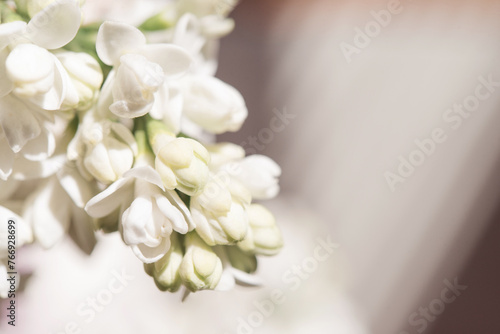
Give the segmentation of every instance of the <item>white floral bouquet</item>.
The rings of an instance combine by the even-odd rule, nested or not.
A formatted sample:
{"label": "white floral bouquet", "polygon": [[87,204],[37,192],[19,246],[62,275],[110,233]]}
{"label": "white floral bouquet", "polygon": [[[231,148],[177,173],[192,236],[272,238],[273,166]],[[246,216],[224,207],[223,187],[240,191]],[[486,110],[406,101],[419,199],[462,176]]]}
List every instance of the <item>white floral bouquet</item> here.
{"label": "white floral bouquet", "polygon": [[[182,286],[193,292],[205,289],[230,289],[237,283],[253,285],[260,281],[253,275],[257,265],[256,255],[275,255],[282,246],[282,238],[274,217],[265,207],[252,201],[274,198],[279,191],[278,180],[281,170],[273,160],[261,155],[245,156],[245,150],[236,144],[215,142],[215,135],[239,130],[247,115],[244,99],[238,91],[215,77],[219,39],[231,32],[235,23],[228,16],[237,0],[180,0],[169,3],[165,10],[136,27],[124,23],[108,21],[82,26],[81,0],[17,0],[0,2],[0,297],[6,298],[8,289],[6,277],[13,260],[13,249],[35,242],[46,248],[52,247],[68,234],[89,255],[96,244],[98,231],[119,233],[161,290],[175,292]],[[7,240],[15,233],[15,247]]]}

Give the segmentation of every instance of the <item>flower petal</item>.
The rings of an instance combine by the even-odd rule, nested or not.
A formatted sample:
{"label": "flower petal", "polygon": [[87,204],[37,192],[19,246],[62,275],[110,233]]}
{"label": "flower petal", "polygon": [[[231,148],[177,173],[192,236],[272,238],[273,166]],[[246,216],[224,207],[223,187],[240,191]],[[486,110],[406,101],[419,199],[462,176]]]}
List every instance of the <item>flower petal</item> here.
{"label": "flower petal", "polygon": [[46,7],[32,18],[28,24],[26,31],[26,37],[39,46],[48,49],[58,49],[69,43],[76,35],[80,26],[81,20],[81,13],[79,3],[73,0],[59,0]]}
{"label": "flower petal", "polygon": [[32,161],[24,159],[19,159],[15,160],[14,165],[14,171],[12,175],[13,178],[20,181],[27,180],[31,180],[41,178],[45,178],[54,174],[63,166],[66,161],[66,155],[62,153],[55,155],[48,159],[41,161]]}
{"label": "flower petal", "polygon": [[153,263],[161,259],[168,251],[170,247],[170,239],[167,237],[162,238],[162,242],[158,246],[154,247],[149,247],[143,244],[135,245],[131,247],[134,253],[142,262],[147,263]]}
{"label": "flower petal", "polygon": [[130,186],[134,185],[133,184],[133,180],[129,178],[123,178],[118,180],[113,183],[106,189],[102,192],[92,198],[85,206],[85,210],[91,217],[98,218],[104,217],[112,213],[115,209],[121,205],[124,200],[128,198],[129,193],[133,190]]}
{"label": "flower petal", "polygon": [[193,62],[192,58],[186,50],[181,47],[171,44],[149,44],[141,47],[138,51],[138,53],[146,57],[150,61],[156,63],[161,66],[166,76],[174,76],[183,74],[187,71]]}
{"label": "flower petal", "polygon": [[84,212],[84,210],[73,205],[72,206],[72,221],[69,232],[70,237],[72,238],[82,251],[89,255],[91,254],[97,242],[93,227],[93,222],[91,218]]}
{"label": "flower petal", "polygon": [[55,150],[56,144],[55,139],[53,134],[45,128],[41,128],[41,134],[34,140],[29,141],[23,148],[21,152],[25,158],[31,161],[41,161],[45,160],[53,154]]}
{"label": "flower petal", "polygon": [[185,234],[189,231],[189,227],[183,214],[165,197],[161,195],[155,196],[157,206],[163,215],[169,220],[172,225],[173,229],[179,233]]}
{"label": "flower petal", "polygon": [[36,137],[40,134],[41,130],[38,120],[35,117],[30,109],[22,102],[18,99],[10,95],[8,95],[0,99],[0,124],[4,132],[10,147],[16,153],[20,151],[28,141]]}
{"label": "flower petal", "polygon": [[1,50],[0,53],[0,78],[2,78],[0,81],[0,98],[1,98],[10,93],[14,87],[13,82],[9,79],[7,75],[6,60],[9,54],[10,53],[6,50]]}
{"label": "flower petal", "polygon": [[4,49],[8,45],[16,39],[20,38],[24,35],[27,25],[25,22],[19,21],[12,22],[0,24],[0,50]]}
{"label": "flower petal", "polygon": [[159,187],[160,189],[165,190],[160,176],[156,170],[149,166],[145,166],[141,167],[136,167],[126,172],[123,176],[127,178],[135,178],[144,180],[155,185]]}
{"label": "flower petal", "polygon": [[97,53],[100,59],[106,64],[111,66],[119,64],[120,57],[124,54],[129,53],[146,44],[146,37],[136,28],[127,24],[118,22],[106,21],[101,26],[98,32],[96,46]]}

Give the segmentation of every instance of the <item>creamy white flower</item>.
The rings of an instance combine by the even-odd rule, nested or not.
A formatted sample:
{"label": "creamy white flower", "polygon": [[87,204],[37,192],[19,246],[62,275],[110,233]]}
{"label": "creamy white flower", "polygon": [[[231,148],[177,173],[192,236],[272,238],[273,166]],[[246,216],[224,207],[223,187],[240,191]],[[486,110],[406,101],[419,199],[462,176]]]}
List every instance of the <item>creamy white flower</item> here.
{"label": "creamy white flower", "polygon": [[[106,64],[115,67],[114,72],[108,78],[109,83],[103,87],[103,94],[100,99],[112,102],[109,108],[115,115],[127,118],[133,118],[143,116],[151,111],[154,104],[158,103],[157,110],[167,106],[170,94],[168,89],[159,92],[160,88],[187,71],[191,64],[191,59],[188,53],[178,46],[167,44],[151,44],[147,45],[145,36],[135,27],[122,23],[106,21],[102,24],[97,35],[96,49],[101,60]],[[155,117],[161,112],[156,110]]]}
{"label": "creamy white flower", "polygon": [[239,130],[247,117],[248,113],[244,100],[240,93],[234,88],[218,79],[213,77],[200,75],[188,75],[180,80],[181,93],[184,99],[183,111],[186,117],[207,131],[216,134],[220,134],[229,131],[233,132]]}
{"label": "creamy white flower", "polygon": [[208,181],[209,172],[208,165],[210,158],[208,152],[204,146],[195,140],[186,138],[175,138],[157,150],[155,165],[156,169],[161,176],[164,186],[168,189],[178,189],[184,193],[191,196],[200,192]]}
{"label": "creamy white flower", "polygon": [[12,151],[17,154],[28,142],[39,136],[42,130],[40,124],[40,117],[49,119],[54,116],[46,112],[59,110],[63,104],[71,105],[78,103],[78,98],[67,73],[57,58],[46,50],[59,48],[68,43],[77,33],[80,23],[80,9],[74,1],[68,0],[61,0],[47,7],[32,18],[28,24],[21,22],[13,22],[0,25],[0,123],[3,133]]}
{"label": "creamy white flower", "polygon": [[249,224],[250,228],[248,233],[244,240],[239,243],[238,245],[242,250],[262,255],[275,255],[280,251],[283,245],[283,240],[279,229],[276,224],[276,220],[271,212],[260,204],[253,204],[247,209],[249,220]]}
{"label": "creamy white flower", "polygon": [[195,233],[188,233],[185,238],[185,242],[186,254],[185,254],[180,267],[180,275],[187,288],[192,291],[197,291],[205,289],[215,289],[220,280],[223,269],[221,260],[211,248]]}
{"label": "creamy white flower", "polygon": [[210,179],[202,193],[191,198],[190,207],[193,219],[196,225],[196,231],[205,242],[209,245],[222,245],[231,244],[240,241],[246,236],[248,229],[248,218],[246,210],[251,201],[251,196],[247,189],[238,182],[228,178],[222,174],[216,175],[212,174]]}
{"label": "creamy white flower", "polygon": [[90,108],[94,102],[94,99],[102,84],[103,76],[101,68],[98,62],[93,57],[86,53],[64,52],[59,52],[55,54],[68,73],[72,83],[76,90],[79,102],[78,105],[78,109],[82,110],[86,110]]}
{"label": "creamy white flower", "polygon": [[274,198],[279,192],[279,178],[281,174],[281,169],[278,164],[268,157],[261,155],[251,155],[246,158],[244,150],[241,146],[230,143],[220,143],[206,146],[211,156],[210,170],[225,174],[239,181],[250,191],[252,198],[261,200]]}
{"label": "creamy white flower", "polygon": [[170,236],[173,230],[183,234],[187,233],[193,226],[190,219],[189,210],[174,191],[165,191],[158,173],[148,165],[141,167],[135,167],[129,171],[120,179],[112,184],[105,190],[90,200],[85,208],[89,215],[96,218],[104,217],[112,213],[116,210],[120,210],[121,231],[125,243],[130,246],[137,257],[145,263],[153,263],[162,258],[170,248]]}
{"label": "creamy white flower", "polygon": [[122,124],[106,119],[98,119],[93,109],[83,116],[83,121],[79,126],[77,133],[68,148],[68,159],[72,161],[76,161],[81,173],[88,179],[95,178],[104,184],[108,184],[117,180],[126,172],[131,169],[138,151],[136,142],[130,130]]}
{"label": "creamy white flower", "polygon": [[234,8],[238,2],[238,0],[181,0],[176,3],[179,13],[192,13],[198,17],[203,17],[212,15],[216,15],[222,17],[227,16]]}

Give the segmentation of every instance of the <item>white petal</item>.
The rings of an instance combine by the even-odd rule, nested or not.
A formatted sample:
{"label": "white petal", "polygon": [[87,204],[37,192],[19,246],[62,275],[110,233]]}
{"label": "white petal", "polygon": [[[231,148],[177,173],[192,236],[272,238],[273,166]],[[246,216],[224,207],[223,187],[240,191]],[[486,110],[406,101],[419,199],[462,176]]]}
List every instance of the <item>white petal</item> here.
{"label": "white petal", "polygon": [[53,82],[50,88],[46,93],[35,96],[30,99],[31,102],[45,110],[59,110],[66,98],[69,104],[77,105],[78,101],[78,97],[66,71],[60,62],[55,56],[51,54],[54,63]]}
{"label": "white petal", "polygon": [[81,18],[81,12],[78,2],[73,0],[59,0],[46,7],[40,12],[35,15],[28,23],[26,37],[36,44],[47,49],[57,49],[69,43],[76,35],[80,26]]}
{"label": "white petal", "polygon": [[153,184],[159,187],[160,189],[165,190],[160,176],[156,170],[149,166],[144,166],[142,167],[136,167],[130,170],[123,175],[124,177],[141,179]]}
{"label": "white petal", "polygon": [[152,227],[154,227],[153,214],[153,205],[150,199],[142,197],[139,197],[134,199],[130,206],[125,210],[122,216],[123,240],[128,245],[136,245],[150,241],[151,236],[148,234],[148,230]]}
{"label": "white petal", "polygon": [[41,134],[34,140],[29,141],[23,148],[21,152],[26,159],[33,161],[41,161],[45,160],[53,154],[55,150],[56,144],[55,140],[54,135],[45,128],[42,128]]}
{"label": "white petal", "polygon": [[161,259],[168,251],[170,247],[170,240],[167,236],[167,238],[162,238],[161,244],[155,247],[149,247],[143,244],[135,245],[131,247],[134,253],[142,262],[147,263],[153,263]]}
{"label": "white petal", "polygon": [[[0,195],[0,202],[4,202],[10,198],[12,194],[16,191],[19,185],[19,182],[15,180],[11,179],[7,180],[9,181],[0,181],[0,186],[1,190]],[[4,157],[3,156],[0,151],[0,156]]]}
{"label": "white petal", "polygon": [[23,36],[27,25],[25,22],[19,21],[15,21],[13,22],[0,24],[0,50],[4,49],[8,44],[12,43],[15,39],[22,38],[21,36]]}
{"label": "white petal", "polygon": [[129,53],[146,44],[146,37],[136,28],[127,24],[118,22],[106,21],[101,26],[98,32],[96,46],[97,53],[100,59],[106,64],[111,66],[114,65],[118,65],[120,57],[124,54]]}
{"label": "white petal", "polygon": [[129,197],[129,193],[133,190],[131,187],[133,184],[133,180],[126,178],[122,178],[113,183],[106,189],[102,192],[90,199],[86,205],[85,210],[91,217],[98,218],[104,217],[110,214],[117,208]]}
{"label": "white petal", "polygon": [[186,205],[179,196],[175,190],[165,190],[165,195],[169,200],[172,203],[182,212],[186,221],[188,225],[188,230],[190,231],[195,230],[196,226],[192,218],[191,212]]}
{"label": "white petal", "polygon": [[66,156],[63,152],[59,154],[55,155],[48,159],[41,161],[32,161],[24,159],[19,159],[15,160],[14,165],[14,171],[12,177],[17,180],[29,180],[41,178],[45,178],[54,174],[62,168],[66,161]]}
{"label": "white petal", "polygon": [[111,122],[111,129],[117,136],[120,139],[128,145],[132,150],[135,156],[138,152],[137,144],[133,135],[129,129],[125,126],[122,124],[113,122],[112,124]]}
{"label": "white petal", "polygon": [[10,79],[15,82],[28,83],[39,81],[49,76],[54,70],[54,56],[44,48],[31,44],[20,44],[13,49],[6,60],[7,73]]}
{"label": "white petal", "polygon": [[182,234],[187,234],[189,227],[183,214],[173,205],[170,202],[166,197],[159,195],[155,197],[157,206],[164,216],[170,221],[172,225],[174,230]]}
{"label": "white petal", "polygon": [[150,61],[160,65],[167,76],[176,76],[185,73],[191,65],[193,61],[191,57],[187,51],[180,47],[172,44],[150,44],[142,47],[138,50],[138,53],[143,55]]}
{"label": "white petal", "polygon": [[22,102],[16,98],[8,95],[0,99],[0,124],[2,127],[10,147],[16,153],[20,151],[28,141],[38,136],[41,131],[38,120],[37,120],[30,109]]}

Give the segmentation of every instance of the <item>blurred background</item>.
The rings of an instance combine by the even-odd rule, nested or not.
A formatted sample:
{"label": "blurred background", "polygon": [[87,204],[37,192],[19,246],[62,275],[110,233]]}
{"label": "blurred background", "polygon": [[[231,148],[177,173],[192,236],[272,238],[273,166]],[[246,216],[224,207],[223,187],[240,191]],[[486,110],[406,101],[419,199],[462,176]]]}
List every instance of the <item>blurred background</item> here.
{"label": "blurred background", "polygon": [[[101,241],[89,259],[68,240],[46,253],[32,247],[23,254],[22,264],[35,270],[19,303],[19,333],[37,333],[337,333],[341,334],[478,333],[500,333],[497,311],[500,307],[500,272],[498,264],[500,248],[500,1],[430,0],[359,1],[243,0],[232,15],[236,23],[235,31],[222,41],[218,77],[240,89],[251,114],[240,132],[221,138],[244,146],[249,153],[268,154],[282,166],[281,195],[268,204],[277,217],[286,242],[280,256],[261,259],[259,273],[265,283],[262,288],[239,288],[231,292],[203,292],[192,295],[182,304],[180,295],[160,293],[134,256],[115,235],[100,236]],[[87,0],[87,20],[107,17],[137,23],[166,2],[158,0],[108,2]],[[111,279],[123,271],[129,275],[123,289],[91,317],[81,317],[81,307],[107,287]],[[318,260],[316,249],[323,246],[325,258]],[[324,248],[330,241],[336,247]]]}

